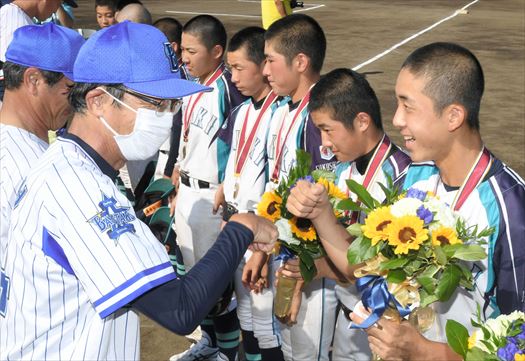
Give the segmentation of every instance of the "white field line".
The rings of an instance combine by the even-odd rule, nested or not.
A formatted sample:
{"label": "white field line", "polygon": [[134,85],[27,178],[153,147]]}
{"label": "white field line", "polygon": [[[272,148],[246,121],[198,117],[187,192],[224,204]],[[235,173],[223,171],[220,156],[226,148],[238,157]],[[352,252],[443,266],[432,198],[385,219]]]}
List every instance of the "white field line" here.
{"label": "white field line", "polygon": [[412,40],[436,27],[442,23],[447,21],[462,13],[463,11],[480,0],[474,0],[463,7],[457,10],[451,15],[442,19],[428,27],[418,32],[398,43],[389,48],[381,53],[358,65],[352,68],[352,69],[356,71],[365,66],[383,57],[391,52],[396,49]]}

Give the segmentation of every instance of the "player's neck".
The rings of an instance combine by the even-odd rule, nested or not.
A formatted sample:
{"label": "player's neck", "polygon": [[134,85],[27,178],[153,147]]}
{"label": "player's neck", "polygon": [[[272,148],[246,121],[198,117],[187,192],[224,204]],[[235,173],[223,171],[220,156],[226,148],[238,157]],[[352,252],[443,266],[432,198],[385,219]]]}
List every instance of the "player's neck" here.
{"label": "player's neck", "polygon": [[265,83],[252,97],[253,101],[256,103],[260,101],[266,97],[269,93],[271,90],[271,88],[269,84]]}
{"label": "player's neck", "polygon": [[113,169],[118,170],[124,166],[125,160],[120,155],[117,144],[100,120],[93,117],[84,115],[77,113],[71,122],[68,133],[75,135],[81,139],[102,157]]}
{"label": "player's neck", "polygon": [[298,87],[289,94],[294,104],[304,98],[311,88],[320,78],[320,74],[304,73],[299,76],[301,76]]}
{"label": "player's neck", "polygon": [[468,136],[462,137],[461,141],[456,141],[452,143],[445,157],[442,159],[434,161],[439,169],[441,179],[443,183],[453,187],[460,187],[466,178],[471,168],[478,157],[483,146],[481,138],[478,132],[474,131]]}
{"label": "player's neck", "polygon": [[[43,114],[37,112],[31,106],[27,106],[31,104],[28,99],[23,100],[23,96],[19,96],[9,91],[7,91],[4,96],[3,106],[0,111],[0,122],[3,124],[10,125],[27,131],[35,135],[39,138],[48,143],[48,128],[45,117]],[[27,104],[21,107],[20,104]]]}
{"label": "player's neck", "polygon": [[218,63],[212,68],[210,66],[210,68],[207,73],[199,77],[199,83],[201,84],[205,84],[206,82],[213,74],[219,67],[222,63],[222,61]]}
{"label": "player's neck", "polygon": [[33,2],[28,2],[20,0],[16,0],[11,3],[18,7],[31,18],[35,17],[36,15],[36,11],[34,7]]}

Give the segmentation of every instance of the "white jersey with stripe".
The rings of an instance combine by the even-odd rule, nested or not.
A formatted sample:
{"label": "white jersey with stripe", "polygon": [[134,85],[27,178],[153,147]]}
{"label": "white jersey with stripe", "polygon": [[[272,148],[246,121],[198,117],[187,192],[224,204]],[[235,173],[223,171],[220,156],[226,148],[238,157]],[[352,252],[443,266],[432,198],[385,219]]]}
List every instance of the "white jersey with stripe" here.
{"label": "white jersey with stripe", "polygon": [[93,158],[76,141],[59,137],[31,171],[19,188],[12,214],[5,268],[2,272],[2,284],[7,285],[7,303],[0,318],[0,359],[49,360],[70,359],[132,360],[140,358],[139,315],[127,307],[129,303],[154,287],[176,278],[164,246],[160,244],[145,224],[137,219],[127,198],[119,192],[111,178],[103,173]]}
{"label": "white jersey with stripe", "polygon": [[13,38],[13,34],[15,30],[23,26],[28,25],[32,25],[33,21],[24,11],[14,4],[10,3],[10,4],[3,5],[0,9],[0,61],[6,62],[5,54],[7,49]]}
{"label": "white jersey with stripe", "polygon": [[[488,258],[479,262],[465,264],[471,269],[475,282],[475,291],[469,291],[459,288],[449,301],[433,303],[433,307],[437,314],[436,321],[431,329],[425,333],[426,337],[435,341],[446,342],[445,327],[447,319],[455,319],[472,331],[470,320],[476,313],[478,303],[481,307],[483,317],[495,317],[501,313],[507,314],[515,310],[525,311],[525,183],[521,178],[499,160],[495,159],[487,177],[469,196],[458,212],[470,226],[477,225],[479,230],[488,227],[494,227],[495,231],[488,239],[487,250]],[[447,187],[440,181],[439,170],[433,163],[411,164],[404,181],[404,189],[415,188],[425,191],[433,191],[437,188],[437,194],[445,203],[452,204],[458,190]]]}
{"label": "white jersey with stripe", "polygon": [[[332,152],[327,148],[322,146],[320,133],[311,119],[307,107],[303,108],[297,118],[287,138],[284,139],[287,131],[295,116],[298,110],[298,103],[291,104],[291,97],[285,97],[280,101],[278,106],[274,113],[272,122],[269,130],[267,143],[268,165],[269,177],[271,178],[276,165],[278,154],[277,143],[282,144],[282,153],[280,166],[278,176],[278,180],[288,177],[290,169],[296,164],[296,149],[302,149],[308,152],[312,158],[312,169],[318,169],[333,170],[337,162]],[[280,136],[281,140],[277,140],[282,126],[282,130]]]}
{"label": "white jersey with stripe", "polygon": [[[234,110],[228,121],[234,123],[231,142],[232,146],[225,173],[224,184],[224,195],[226,201],[235,205],[238,210],[243,211],[254,211],[264,192],[267,180],[266,167],[267,158],[266,151],[266,145],[268,130],[273,119],[272,115],[278,105],[276,101],[268,108],[260,121],[259,127],[253,141],[252,146],[247,156],[246,162],[238,179],[235,175],[235,163],[237,155],[241,131],[248,111],[249,115],[245,132],[245,139],[247,139],[262,109],[262,104],[256,109],[252,99],[248,99]],[[234,196],[237,183],[239,188],[237,197]]]}
{"label": "white jersey with stripe", "polygon": [[[222,182],[230,145],[218,138],[218,134],[231,110],[244,100],[231,82],[231,75],[228,70],[224,70],[223,74],[209,86],[214,89],[210,92],[201,93],[184,98],[182,109],[183,121],[191,110],[191,117],[189,126],[188,143],[184,142],[184,126],[181,134],[181,140],[179,146],[178,164],[181,170],[187,172],[190,176],[216,185]],[[200,96],[197,102],[194,107],[195,99]]]}
{"label": "white jersey with stripe", "polygon": [[7,237],[9,226],[9,216],[13,205],[11,199],[14,195],[18,185],[41,156],[48,147],[47,143],[32,133],[20,128],[4,124],[0,124],[0,175],[0,206],[1,210],[0,219],[0,263],[4,259],[5,249],[7,245]]}

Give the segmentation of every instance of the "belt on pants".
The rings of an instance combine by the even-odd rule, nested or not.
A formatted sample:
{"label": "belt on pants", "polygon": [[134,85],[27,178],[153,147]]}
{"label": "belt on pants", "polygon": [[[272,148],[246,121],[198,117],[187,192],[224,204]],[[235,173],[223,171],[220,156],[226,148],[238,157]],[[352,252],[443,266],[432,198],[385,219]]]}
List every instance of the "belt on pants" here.
{"label": "belt on pants", "polygon": [[210,187],[210,183],[206,181],[204,181],[191,177],[185,172],[180,172],[180,177],[181,183],[191,188],[205,189],[209,189]]}

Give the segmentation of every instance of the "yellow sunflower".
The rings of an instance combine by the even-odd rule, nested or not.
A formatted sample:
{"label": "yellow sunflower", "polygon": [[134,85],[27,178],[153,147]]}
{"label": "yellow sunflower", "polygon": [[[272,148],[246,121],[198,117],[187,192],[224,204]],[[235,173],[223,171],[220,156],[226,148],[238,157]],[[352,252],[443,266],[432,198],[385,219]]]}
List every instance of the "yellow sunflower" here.
{"label": "yellow sunflower", "polygon": [[305,218],[292,217],[288,221],[291,226],[291,230],[294,235],[299,238],[305,241],[313,241],[317,239],[317,234],[315,229],[311,221]]}
{"label": "yellow sunflower", "polygon": [[376,209],[368,215],[365,220],[365,224],[362,226],[362,230],[365,236],[371,239],[372,246],[374,246],[381,240],[388,240],[388,235],[387,228],[392,222],[394,217],[392,215],[390,211],[390,207],[381,207]]}
{"label": "yellow sunflower", "polygon": [[347,195],[338,187],[332,182],[326,179],[321,177],[317,182],[325,187],[330,198],[347,199]]}
{"label": "yellow sunflower", "polygon": [[525,361],[525,354],[517,354],[517,352],[514,356],[514,361]]}
{"label": "yellow sunflower", "polygon": [[282,198],[274,192],[265,192],[262,197],[257,207],[258,215],[259,215],[273,222],[274,222],[281,218],[281,214],[280,207],[282,203]]}
{"label": "yellow sunflower", "polygon": [[407,254],[410,249],[418,250],[420,246],[428,237],[428,230],[424,228],[424,222],[419,217],[411,215],[408,215],[394,219],[387,229],[388,233],[388,243],[396,247],[394,250],[394,254]]}
{"label": "yellow sunflower", "polygon": [[477,336],[477,331],[474,331],[468,338],[468,348],[469,350],[473,348],[476,344]]}
{"label": "yellow sunflower", "polygon": [[443,226],[436,230],[432,232],[432,245],[437,246],[445,245],[450,244],[458,244],[463,242],[459,238],[458,240],[455,230],[451,228]]}

